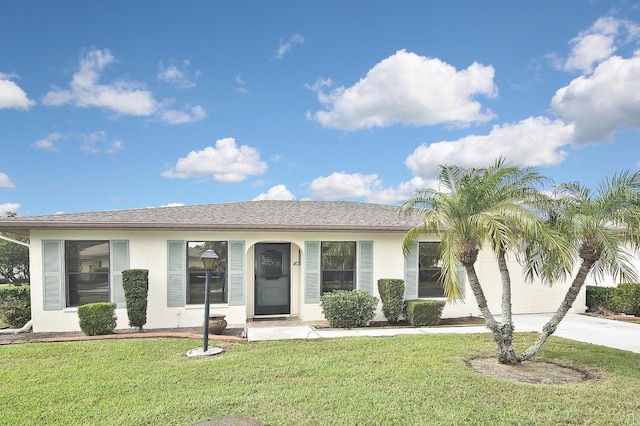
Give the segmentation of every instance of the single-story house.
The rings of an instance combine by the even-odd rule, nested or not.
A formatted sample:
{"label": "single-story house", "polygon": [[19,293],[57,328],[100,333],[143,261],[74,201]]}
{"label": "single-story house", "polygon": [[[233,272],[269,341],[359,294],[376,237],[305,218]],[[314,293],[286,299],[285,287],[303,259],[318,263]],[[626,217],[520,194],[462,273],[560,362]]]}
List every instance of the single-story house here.
{"label": "single-story house", "polygon": [[[117,328],[129,328],[122,282],[122,271],[128,269],[149,269],[147,329],[201,326],[204,312],[204,270],[199,255],[207,249],[215,250],[217,257],[212,275],[210,312],[225,315],[229,324],[245,324],[247,319],[264,316],[296,316],[305,321],[323,320],[320,297],[323,292],[339,289],[360,289],[378,297],[377,281],[382,278],[403,278],[406,284],[406,298],[444,298],[439,281],[438,236],[427,236],[415,244],[409,257],[403,255],[402,242],[406,232],[421,221],[419,216],[401,216],[397,207],[352,202],[280,201],[243,202],[8,218],[0,219],[0,230],[29,236],[33,331],[38,332],[79,331],[77,307],[90,302],[109,301],[117,304]],[[554,312],[569,284],[560,283],[551,287],[524,282],[520,266],[511,259],[514,313]],[[501,283],[498,269],[491,250],[483,249],[475,266],[492,310],[499,314],[501,302]],[[446,305],[443,317],[480,315],[464,274],[460,283],[463,299]],[[585,312],[584,290],[572,308],[576,312]],[[376,319],[384,320],[379,304]]]}

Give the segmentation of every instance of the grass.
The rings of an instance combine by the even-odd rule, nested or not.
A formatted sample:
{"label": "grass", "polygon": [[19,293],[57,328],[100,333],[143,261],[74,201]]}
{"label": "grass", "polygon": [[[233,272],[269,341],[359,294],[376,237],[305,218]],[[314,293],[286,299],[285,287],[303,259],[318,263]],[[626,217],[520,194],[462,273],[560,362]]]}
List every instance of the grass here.
{"label": "grass", "polygon": [[[3,373],[0,395],[0,424],[189,425],[204,419],[220,416],[243,416],[258,419],[266,425],[313,425],[536,424],[640,424],[640,355],[556,338],[551,338],[540,355],[546,359],[586,369],[599,377],[595,380],[562,386],[520,384],[484,376],[464,366],[464,359],[494,354],[490,334],[477,335],[440,335],[269,342],[227,345],[225,354],[208,358],[186,358],[186,351],[198,346],[198,341],[163,339],[153,339],[22,344],[0,347],[0,359]],[[516,346],[524,347],[534,338],[532,334],[517,334]]]}

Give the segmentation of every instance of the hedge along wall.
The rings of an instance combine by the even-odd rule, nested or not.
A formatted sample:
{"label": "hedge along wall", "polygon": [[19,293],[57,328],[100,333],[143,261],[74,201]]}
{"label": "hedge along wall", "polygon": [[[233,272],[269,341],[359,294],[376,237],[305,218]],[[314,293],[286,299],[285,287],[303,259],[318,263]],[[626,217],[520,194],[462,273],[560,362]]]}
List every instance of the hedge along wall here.
{"label": "hedge along wall", "polygon": [[21,286],[19,287],[12,287],[0,289],[0,316],[3,318],[1,320],[13,328],[22,328],[31,318],[30,291],[30,286]]}

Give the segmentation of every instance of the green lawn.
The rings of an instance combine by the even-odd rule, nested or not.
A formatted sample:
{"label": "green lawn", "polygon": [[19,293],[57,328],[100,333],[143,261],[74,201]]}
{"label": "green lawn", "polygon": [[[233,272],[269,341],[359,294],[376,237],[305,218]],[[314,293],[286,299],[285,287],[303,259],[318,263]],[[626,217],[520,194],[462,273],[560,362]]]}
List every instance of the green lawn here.
{"label": "green lawn", "polygon": [[[189,425],[203,419],[219,416],[246,416],[260,420],[266,425],[315,425],[536,424],[640,424],[640,355],[552,338],[540,355],[546,359],[586,369],[600,378],[587,382],[562,386],[519,384],[484,376],[469,369],[463,360],[479,355],[490,355],[494,352],[491,335],[462,335],[403,336],[392,338],[351,338],[324,340],[265,342],[224,346],[228,349],[223,355],[207,358],[186,358],[185,353],[201,343],[194,340],[153,339],[23,344],[0,347],[2,378],[0,385],[0,424]],[[518,334],[516,344],[521,349],[534,338],[532,334]]]}

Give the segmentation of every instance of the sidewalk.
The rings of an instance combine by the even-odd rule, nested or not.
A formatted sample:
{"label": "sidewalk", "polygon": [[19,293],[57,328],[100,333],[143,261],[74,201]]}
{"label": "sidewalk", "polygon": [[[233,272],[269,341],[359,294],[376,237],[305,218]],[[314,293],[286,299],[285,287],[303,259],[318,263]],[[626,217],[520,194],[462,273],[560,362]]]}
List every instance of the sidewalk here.
{"label": "sidewalk", "polygon": [[[363,328],[351,329],[339,329],[325,328],[316,324],[302,324],[298,325],[270,326],[247,326],[247,338],[249,342],[273,340],[330,338],[363,336],[388,337],[400,335],[437,334],[455,334],[488,333],[488,329],[484,326],[434,327]],[[553,336],[640,353],[640,325],[570,313],[564,317]],[[545,323],[553,316],[549,314],[521,314],[513,316],[515,332],[540,332]]]}

